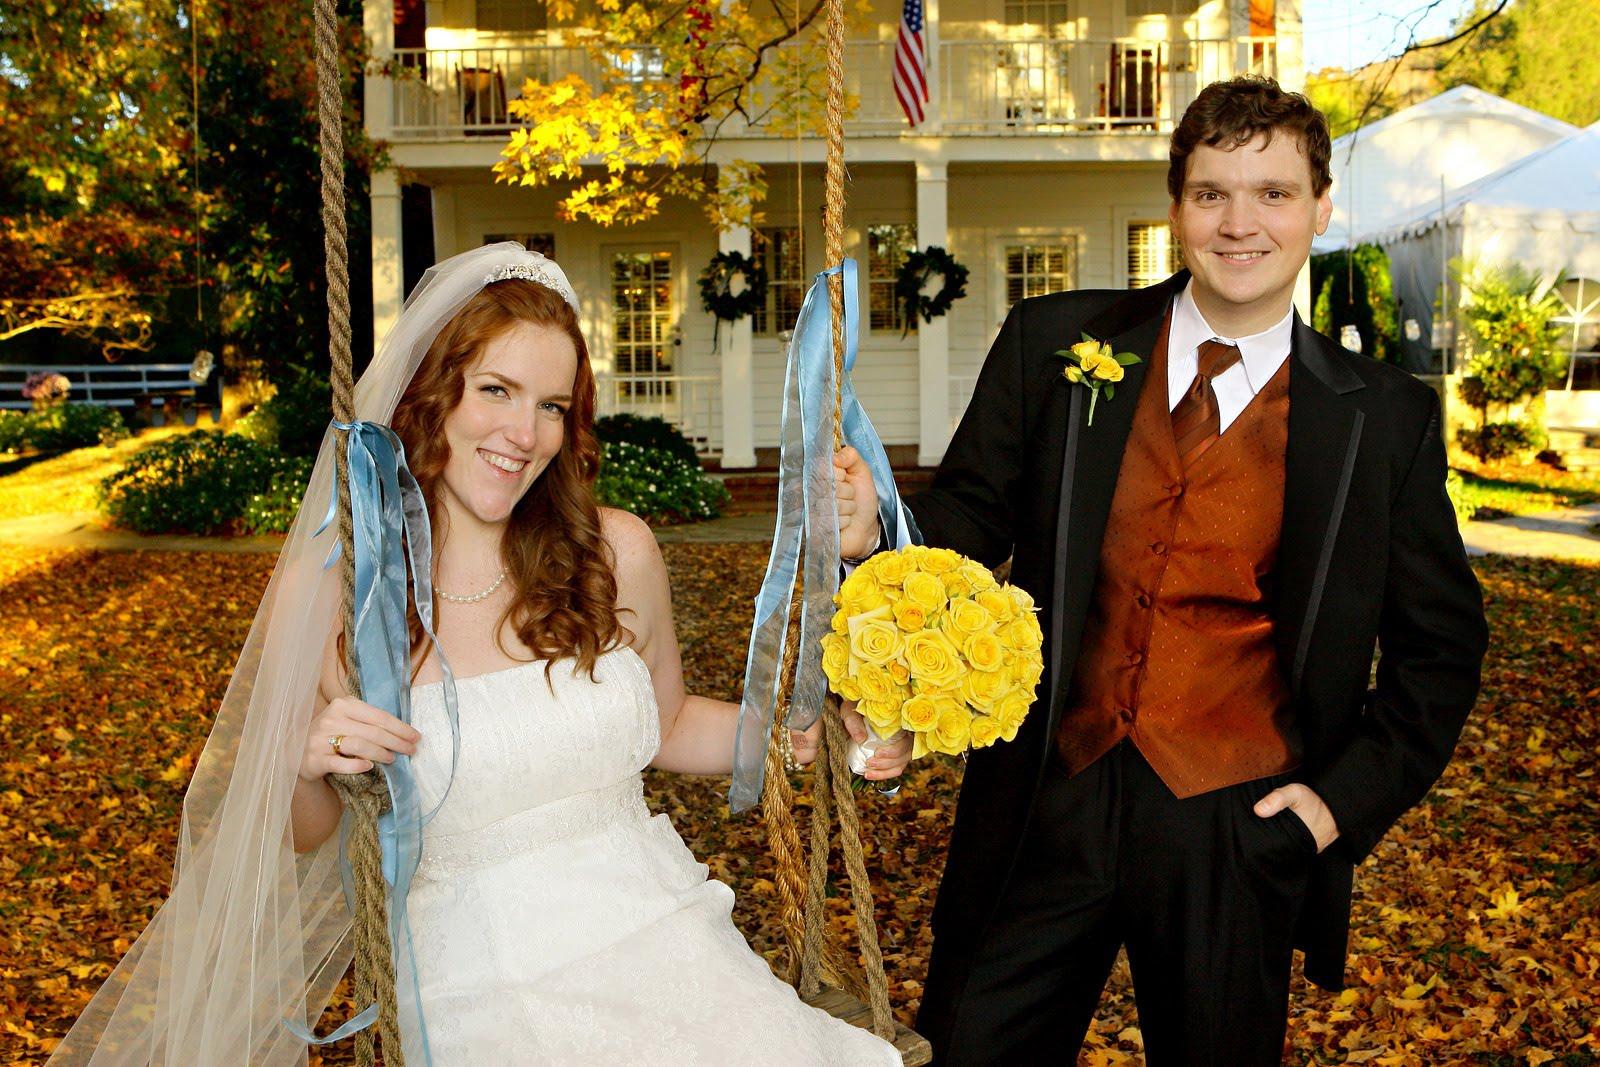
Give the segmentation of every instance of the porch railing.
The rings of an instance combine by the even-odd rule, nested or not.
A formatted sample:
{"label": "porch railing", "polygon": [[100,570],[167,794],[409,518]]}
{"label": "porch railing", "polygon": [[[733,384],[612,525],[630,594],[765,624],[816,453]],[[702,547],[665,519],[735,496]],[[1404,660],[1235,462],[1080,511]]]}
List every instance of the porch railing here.
{"label": "porch railing", "polygon": [[720,399],[720,380],[715,376],[632,374],[608,374],[597,374],[598,414],[602,416],[622,413],[663,418],[674,426],[695,445],[701,455],[719,454],[722,447],[722,429]]}
{"label": "porch railing", "polygon": [[[1276,38],[1191,40],[1091,39],[961,40],[943,42],[938,49],[936,74],[939,88],[921,132],[976,135],[1047,135],[1069,132],[1168,131],[1205,83],[1243,73],[1277,74]],[[393,68],[393,136],[405,140],[438,140],[500,135],[514,127],[508,108],[530,76],[549,83],[576,72],[596,88],[605,77],[619,75],[643,86],[659,82],[663,73],[659,52],[634,47],[600,58],[583,46],[535,44],[484,48],[395,50]],[[846,126],[852,136],[897,136],[911,131],[899,109],[892,89],[893,41],[858,41],[847,44],[846,89],[856,107]],[[779,95],[793,91],[776,73],[757,82],[749,96],[750,125],[728,124],[723,133],[748,136],[778,136],[769,111]],[[810,41],[783,47],[812,47]]]}
{"label": "porch railing", "polygon": [[122,363],[98,363],[66,366],[15,364],[0,366],[0,409],[26,410],[32,406],[31,401],[21,397],[20,390],[27,378],[37,372],[61,373],[72,385],[66,400],[74,403],[116,407],[134,407],[140,398],[161,397],[172,394],[194,394],[197,385],[189,376],[191,363],[144,364]]}

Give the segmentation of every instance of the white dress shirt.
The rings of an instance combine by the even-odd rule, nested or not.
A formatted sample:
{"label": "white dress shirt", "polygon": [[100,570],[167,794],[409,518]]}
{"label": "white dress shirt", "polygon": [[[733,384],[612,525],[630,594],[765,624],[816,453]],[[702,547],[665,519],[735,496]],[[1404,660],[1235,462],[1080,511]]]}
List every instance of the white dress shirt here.
{"label": "white dress shirt", "polygon": [[1219,409],[1219,433],[1226,430],[1254,397],[1272,378],[1290,354],[1294,316],[1292,305],[1278,323],[1266,330],[1246,337],[1230,338],[1218,334],[1207,324],[1193,298],[1193,283],[1191,279],[1177,299],[1173,310],[1168,339],[1168,387],[1169,409],[1174,408],[1191,386],[1198,370],[1198,347],[1212,338],[1240,347],[1241,360],[1218,376],[1212,382]]}

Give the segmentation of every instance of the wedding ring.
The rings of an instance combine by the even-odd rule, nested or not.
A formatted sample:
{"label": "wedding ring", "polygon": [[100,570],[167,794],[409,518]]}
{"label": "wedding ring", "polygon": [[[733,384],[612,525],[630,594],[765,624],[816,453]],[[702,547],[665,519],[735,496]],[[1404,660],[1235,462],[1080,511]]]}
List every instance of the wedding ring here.
{"label": "wedding ring", "polygon": [[341,743],[345,736],[341,734],[339,735],[332,735],[327,738],[327,742],[330,746],[335,754],[341,757],[345,756],[340,747]]}

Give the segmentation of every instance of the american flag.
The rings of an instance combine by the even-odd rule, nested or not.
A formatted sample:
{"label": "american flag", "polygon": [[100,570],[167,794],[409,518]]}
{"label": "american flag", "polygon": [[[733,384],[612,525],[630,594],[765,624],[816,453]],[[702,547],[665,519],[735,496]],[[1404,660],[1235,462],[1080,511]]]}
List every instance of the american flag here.
{"label": "american flag", "polygon": [[896,97],[910,124],[915,127],[923,121],[929,97],[927,86],[924,29],[924,10],[922,0],[904,0],[894,59],[893,81]]}

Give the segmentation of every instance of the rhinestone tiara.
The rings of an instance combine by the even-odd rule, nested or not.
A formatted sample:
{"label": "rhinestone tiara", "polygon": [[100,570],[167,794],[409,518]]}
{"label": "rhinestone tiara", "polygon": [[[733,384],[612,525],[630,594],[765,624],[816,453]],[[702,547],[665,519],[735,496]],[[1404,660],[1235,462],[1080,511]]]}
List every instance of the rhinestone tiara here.
{"label": "rhinestone tiara", "polygon": [[531,281],[556,291],[573,309],[575,313],[581,312],[575,292],[562,271],[545,258],[534,262],[522,262],[502,265],[494,269],[484,280],[485,285],[512,279]]}

